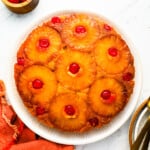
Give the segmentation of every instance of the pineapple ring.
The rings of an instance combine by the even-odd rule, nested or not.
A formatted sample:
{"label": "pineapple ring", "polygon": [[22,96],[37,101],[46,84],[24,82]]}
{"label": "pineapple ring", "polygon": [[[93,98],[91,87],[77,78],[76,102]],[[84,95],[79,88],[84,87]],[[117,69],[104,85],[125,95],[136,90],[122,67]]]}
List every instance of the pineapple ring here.
{"label": "pineapple ring", "polygon": [[[53,101],[51,101],[49,109],[49,118],[52,123],[60,129],[67,131],[77,131],[81,129],[86,123],[87,113],[87,104],[85,103],[85,99],[84,99],[78,95],[77,95],[74,93],[69,93],[65,94],[61,94],[56,97],[55,98]],[[68,104],[74,108],[74,114],[68,115],[65,110],[65,108]]]}
{"label": "pineapple ring", "polygon": [[[39,26],[31,32],[27,39],[25,43],[25,53],[27,57],[28,58],[33,61],[36,62],[41,62],[43,63],[49,61],[57,53],[60,48],[61,44],[61,40],[60,36],[57,31],[47,26]],[[41,47],[40,45],[41,43]]]}
{"label": "pineapple ring", "polygon": [[[110,117],[115,115],[122,110],[126,103],[126,92],[125,88],[121,83],[116,80],[112,78],[102,78],[100,79],[95,81],[95,82],[91,87],[89,93],[89,102],[91,106],[92,109],[98,114],[103,116]],[[102,98],[101,93],[106,89],[110,91],[116,95],[115,100],[115,101],[109,104],[108,103],[104,103],[104,99]]]}
{"label": "pineapple ring", "polygon": [[[30,103],[39,104],[42,106],[47,108],[51,99],[52,99],[56,92],[57,86],[57,82],[54,73],[52,72],[47,68],[41,65],[33,65],[24,69],[22,73],[21,73],[17,83],[18,90],[21,96],[23,97],[24,101],[29,101]],[[40,84],[38,83],[33,86],[34,81],[38,80],[37,79],[42,82],[42,84],[41,88],[39,88]],[[37,87],[34,87],[35,86]]]}
{"label": "pineapple ring", "polygon": [[[60,57],[57,62],[56,67],[56,76],[59,82],[64,86],[70,89],[75,90],[79,90],[84,89],[91,85],[94,80],[96,72],[96,67],[92,57],[89,54],[80,52],[78,51],[66,50]],[[73,62],[77,63],[80,67],[79,72],[75,74],[72,74],[68,69],[68,68]]]}
{"label": "pineapple ring", "polygon": [[[100,39],[96,46],[95,51],[95,55],[96,61],[98,65],[99,66],[105,71],[110,74],[115,74],[120,73],[125,70],[128,66],[131,60],[131,55],[128,47],[124,41],[118,36],[113,35],[109,35]],[[111,55],[109,54],[109,50],[112,49]]]}
{"label": "pineapple ring", "polygon": [[[73,49],[78,50],[85,51],[83,52],[91,51],[93,48],[95,43],[98,39],[100,34],[98,22],[91,17],[87,16],[88,15],[79,14],[76,14],[68,16],[64,22],[62,30],[62,38],[63,38],[65,43]],[[79,27],[78,29],[75,27]]]}

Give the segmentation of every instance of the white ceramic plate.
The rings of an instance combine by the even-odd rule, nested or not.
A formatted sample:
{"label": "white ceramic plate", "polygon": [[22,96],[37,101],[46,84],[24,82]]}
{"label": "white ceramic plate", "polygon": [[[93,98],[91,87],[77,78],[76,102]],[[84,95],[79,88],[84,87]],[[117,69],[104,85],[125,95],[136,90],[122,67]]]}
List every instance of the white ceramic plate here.
{"label": "white ceramic plate", "polygon": [[[18,37],[18,42],[13,44],[15,45],[14,46],[9,54],[8,54],[10,59],[8,61],[9,64],[7,70],[10,70],[10,72],[7,76],[6,84],[7,90],[7,94],[10,102],[18,115],[28,127],[36,133],[43,137],[47,139],[58,143],[67,144],[79,145],[91,143],[100,140],[104,139],[104,138],[109,136],[121,127],[128,119],[132,113],[133,112],[138,100],[142,86],[142,74],[140,60],[136,50],[131,41],[124,32],[123,33],[121,29],[120,30],[116,24],[97,13],[95,14],[102,18],[111,25],[121,34],[123,39],[125,40],[129,47],[133,56],[134,56],[135,74],[135,86],[132,94],[130,100],[122,112],[119,113],[113,120],[113,121],[106,126],[98,130],[97,130],[82,134],[74,134],[62,132],[56,131],[58,130],[51,129],[41,124],[34,118],[29,114],[20,97],[17,91],[14,78],[14,64],[16,60],[16,55],[18,48],[22,42],[24,38],[29,34],[36,25],[40,24],[43,20],[47,20],[48,18],[49,17],[57,15],[57,13],[51,13],[49,16],[44,19],[39,19],[39,20],[33,27],[32,25],[30,29],[26,31],[26,34],[21,37]],[[90,13],[95,13],[93,12],[87,12]],[[60,13],[62,12],[58,12],[58,15]]]}

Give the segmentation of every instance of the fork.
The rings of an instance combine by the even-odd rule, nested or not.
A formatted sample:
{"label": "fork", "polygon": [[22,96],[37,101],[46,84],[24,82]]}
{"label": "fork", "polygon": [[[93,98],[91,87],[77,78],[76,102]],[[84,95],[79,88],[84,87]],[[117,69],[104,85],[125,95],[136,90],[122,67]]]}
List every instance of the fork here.
{"label": "fork", "polygon": [[[131,150],[139,150],[139,149],[142,143],[142,147],[141,150],[147,150],[148,148],[149,143],[150,139],[150,116],[149,116],[145,124],[139,134],[137,138],[133,144],[132,143]],[[150,96],[148,99],[147,106],[148,110],[150,110]],[[144,138],[144,142],[143,140]]]}
{"label": "fork", "polygon": [[150,127],[147,133],[143,142],[143,144],[141,150],[148,150],[148,148],[150,140]]}
{"label": "fork", "polygon": [[[144,126],[140,132],[137,138],[133,144],[132,143],[131,150],[139,150],[140,147],[144,138],[143,137],[147,134],[148,134],[149,129],[150,131],[150,116],[149,116],[145,124],[144,125]],[[145,148],[144,150],[146,150]]]}

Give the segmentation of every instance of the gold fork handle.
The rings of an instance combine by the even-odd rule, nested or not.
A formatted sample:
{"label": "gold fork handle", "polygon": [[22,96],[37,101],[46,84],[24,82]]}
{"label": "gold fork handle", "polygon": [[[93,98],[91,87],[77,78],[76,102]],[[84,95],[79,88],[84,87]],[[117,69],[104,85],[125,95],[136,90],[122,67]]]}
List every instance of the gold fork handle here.
{"label": "gold fork handle", "polygon": [[132,150],[139,150],[139,148],[142,142],[143,138],[149,129],[150,127],[150,116],[149,116],[144,126],[138,136],[134,143],[132,144],[131,149]]}
{"label": "gold fork handle", "polygon": [[141,150],[148,150],[148,148],[150,140],[150,129],[149,129],[145,137]]}

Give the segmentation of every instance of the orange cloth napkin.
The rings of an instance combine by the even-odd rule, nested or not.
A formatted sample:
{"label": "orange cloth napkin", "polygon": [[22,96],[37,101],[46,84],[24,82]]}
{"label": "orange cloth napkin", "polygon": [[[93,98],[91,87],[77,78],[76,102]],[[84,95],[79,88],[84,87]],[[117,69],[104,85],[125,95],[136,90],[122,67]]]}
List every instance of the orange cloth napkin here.
{"label": "orange cloth napkin", "polygon": [[24,125],[22,121],[18,118],[16,114],[13,110],[11,106],[7,103],[5,96],[5,87],[3,81],[0,80],[0,150],[74,150],[74,146],[64,145],[59,144],[52,142],[46,140],[37,135]]}
{"label": "orange cloth napkin", "polygon": [[73,150],[73,146],[65,146],[59,145],[45,140],[39,139],[41,140],[36,140],[24,143],[14,145],[9,149],[12,150],[39,150],[37,149],[42,150]]}

